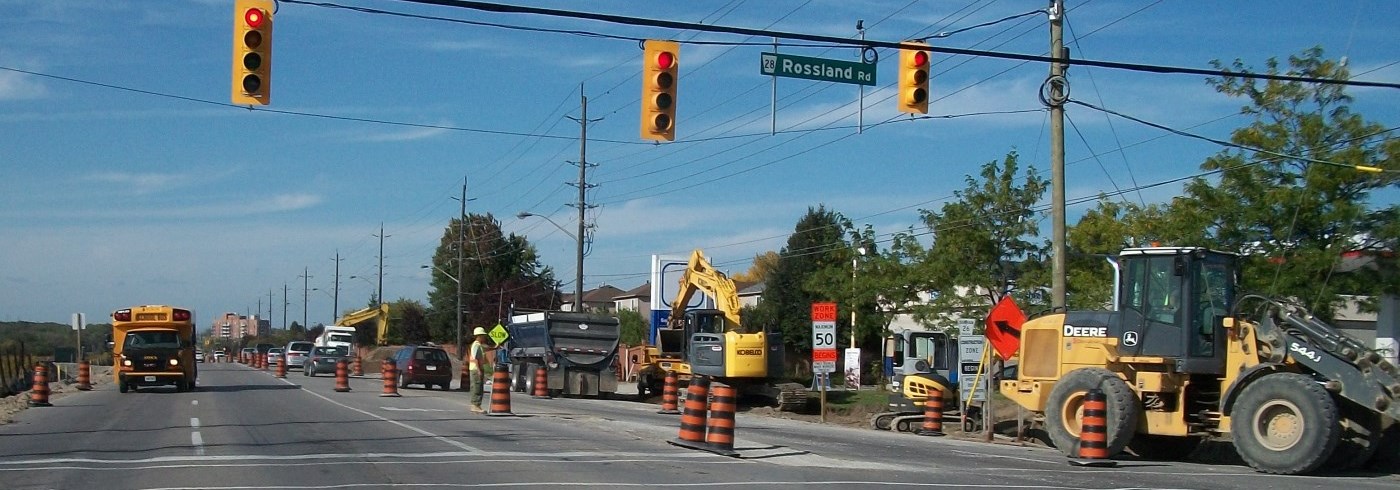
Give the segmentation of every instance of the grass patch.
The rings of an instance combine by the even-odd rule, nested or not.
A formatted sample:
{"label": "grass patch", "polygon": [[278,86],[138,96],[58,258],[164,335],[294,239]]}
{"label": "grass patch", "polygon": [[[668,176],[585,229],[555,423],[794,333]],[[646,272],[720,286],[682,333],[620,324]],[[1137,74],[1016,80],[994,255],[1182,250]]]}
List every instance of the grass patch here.
{"label": "grass patch", "polygon": [[[882,390],[872,389],[854,391],[827,391],[827,413],[841,415],[858,415],[879,412],[884,410],[888,402],[888,393]],[[819,406],[820,392],[812,391],[809,397],[809,406],[813,408],[813,414]]]}

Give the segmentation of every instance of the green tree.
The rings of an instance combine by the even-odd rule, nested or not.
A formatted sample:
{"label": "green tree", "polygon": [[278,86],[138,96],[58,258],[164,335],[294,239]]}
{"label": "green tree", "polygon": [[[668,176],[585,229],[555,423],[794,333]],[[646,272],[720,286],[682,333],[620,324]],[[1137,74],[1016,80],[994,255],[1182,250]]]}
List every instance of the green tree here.
{"label": "green tree", "polygon": [[[1254,79],[1228,75],[1208,81],[1218,92],[1247,100],[1241,111],[1255,120],[1232,133],[1231,142],[1242,147],[1223,150],[1200,165],[1203,170],[1220,172],[1216,181],[1196,177],[1185,186],[1185,196],[1172,203],[1171,210],[1177,220],[1203,223],[1208,245],[1245,254],[1244,289],[1299,300],[1319,315],[1329,319],[1342,294],[1376,295],[1400,290],[1395,277],[1385,278],[1386,268],[1336,275],[1343,253],[1355,250],[1394,250],[1398,238],[1395,224],[1400,207],[1373,208],[1369,206],[1371,192],[1400,184],[1400,140],[1385,137],[1386,128],[1350,111],[1351,98],[1342,85]],[[1266,62],[1264,73],[1328,79],[1350,79],[1346,64],[1323,58],[1322,48],[1313,48],[1288,58],[1286,67],[1273,57]],[[1218,69],[1241,74],[1254,72],[1238,59],[1232,63],[1212,62]],[[1384,171],[1361,171],[1357,166]]]}
{"label": "green tree", "polygon": [[632,346],[641,345],[647,340],[648,334],[648,321],[646,317],[636,310],[630,309],[623,309],[618,312],[618,317],[620,324],[620,343]]}
{"label": "green tree", "polygon": [[753,318],[745,318],[746,328],[753,330],[760,328],[781,333],[790,356],[811,350],[811,302],[835,300],[821,291],[829,286],[810,283],[809,279],[820,270],[849,268],[850,248],[843,238],[843,232],[848,226],[841,215],[822,206],[811,208],[797,223],[785,246],[781,251],[777,266],[770,273],[758,307],[754,309]]}
{"label": "green tree", "polygon": [[752,265],[748,270],[734,275],[730,278],[737,281],[756,283],[765,281],[772,271],[776,267],[779,260],[779,253],[772,251],[768,251],[755,255]]}
{"label": "green tree", "polygon": [[[1034,207],[1048,185],[1033,169],[1027,169],[1018,182],[1017,175],[1020,171],[1017,153],[1011,152],[1000,163],[993,161],[983,165],[979,180],[967,175],[965,188],[954,193],[958,200],[948,202],[938,211],[921,210],[924,223],[933,236],[932,246],[917,267],[933,295],[930,301],[914,308],[916,317],[924,324],[948,328],[956,317],[980,318],[985,315],[992,305],[1015,285],[1024,261],[1033,260],[1043,252],[1043,247],[1030,240],[1038,235],[1039,224]],[[1034,291],[1042,285],[1021,283],[1019,291],[1024,294]],[[1028,294],[1017,301],[1030,301]]]}
{"label": "green tree", "polygon": [[[541,265],[536,249],[523,236],[503,234],[500,224],[492,215],[469,214],[464,229],[462,220],[454,219],[447,226],[432,259],[433,268],[427,318],[430,339],[442,342],[456,342],[457,333],[454,329],[457,285],[452,276],[461,279],[464,339],[469,336],[471,327],[490,326],[504,322],[511,307],[550,309],[559,304],[556,281],[551,268]],[[457,265],[457,247],[461,247],[462,263]]]}
{"label": "green tree", "polygon": [[392,344],[417,344],[429,341],[429,329],[427,321],[427,308],[418,300],[400,298],[390,304],[390,333],[388,341]]}

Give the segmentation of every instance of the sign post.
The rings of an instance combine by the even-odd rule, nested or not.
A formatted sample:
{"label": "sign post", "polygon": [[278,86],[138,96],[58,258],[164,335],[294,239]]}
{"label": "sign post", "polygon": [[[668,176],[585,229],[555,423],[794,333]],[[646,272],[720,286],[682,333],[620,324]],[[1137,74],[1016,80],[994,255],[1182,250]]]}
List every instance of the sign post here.
{"label": "sign post", "polygon": [[959,335],[958,340],[959,352],[958,371],[959,379],[960,399],[964,401],[964,405],[961,410],[964,428],[968,422],[966,414],[972,402],[984,402],[986,394],[981,370],[985,349],[985,339],[975,334],[976,319],[958,319]]}
{"label": "sign post", "polygon": [[83,359],[82,330],[85,326],[85,313],[72,313],[72,327],[76,334],[77,345],[75,362],[81,362]]}
{"label": "sign post", "polygon": [[819,376],[820,387],[820,419],[824,424],[826,409],[826,388],[830,373],[835,372],[836,356],[836,326],[837,310],[835,302],[816,302],[811,305],[811,314],[813,325],[813,374]]}

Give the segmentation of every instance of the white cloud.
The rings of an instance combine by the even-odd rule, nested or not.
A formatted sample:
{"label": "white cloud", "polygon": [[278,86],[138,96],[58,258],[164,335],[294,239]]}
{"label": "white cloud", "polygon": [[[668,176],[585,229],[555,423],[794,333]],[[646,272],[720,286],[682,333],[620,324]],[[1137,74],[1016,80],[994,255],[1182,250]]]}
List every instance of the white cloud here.
{"label": "white cloud", "polygon": [[48,90],[36,77],[21,73],[6,71],[0,71],[0,100],[18,100],[43,98],[48,95]]}
{"label": "white cloud", "polygon": [[[444,128],[428,127],[412,127],[396,132],[388,132],[367,136],[364,140],[375,142],[394,142],[413,141],[431,138],[448,133],[450,130]],[[449,123],[440,123],[445,126]]]}
{"label": "white cloud", "polygon": [[189,185],[194,179],[194,175],[186,174],[162,173],[144,173],[101,172],[83,177],[84,180],[113,184],[136,195],[145,195],[161,191],[172,190]]}

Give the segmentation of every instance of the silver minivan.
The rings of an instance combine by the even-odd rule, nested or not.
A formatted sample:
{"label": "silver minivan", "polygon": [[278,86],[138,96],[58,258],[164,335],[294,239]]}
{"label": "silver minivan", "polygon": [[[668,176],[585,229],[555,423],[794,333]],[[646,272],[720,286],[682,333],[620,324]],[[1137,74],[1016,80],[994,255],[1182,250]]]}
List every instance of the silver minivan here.
{"label": "silver minivan", "polygon": [[301,368],[309,356],[314,344],[308,341],[291,341],[284,347],[283,357],[289,368]]}

